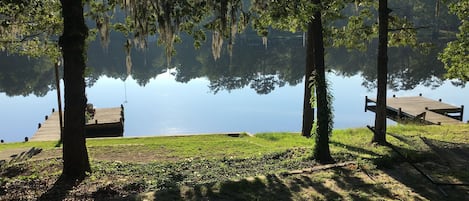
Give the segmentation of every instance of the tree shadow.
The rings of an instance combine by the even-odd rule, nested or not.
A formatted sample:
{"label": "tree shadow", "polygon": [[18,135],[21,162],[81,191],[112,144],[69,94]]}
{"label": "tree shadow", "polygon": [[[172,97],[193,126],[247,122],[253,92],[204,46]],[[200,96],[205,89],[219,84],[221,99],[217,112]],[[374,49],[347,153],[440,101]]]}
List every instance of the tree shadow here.
{"label": "tree shadow", "polygon": [[469,167],[469,145],[462,143],[456,143],[448,142],[422,137],[423,142],[431,148],[433,152],[434,152],[438,155],[438,159],[448,166],[455,168],[460,167]]}
{"label": "tree shadow", "polygon": [[154,192],[153,200],[221,200],[225,201],[246,200],[283,200],[287,201],[296,200],[345,200],[349,199],[354,200],[371,200],[377,197],[388,199],[395,199],[393,193],[383,185],[377,185],[372,181],[364,181],[365,174],[353,169],[343,167],[325,171],[333,177],[327,176],[321,178],[322,171],[318,173],[312,173],[292,174],[282,175],[272,174],[265,176],[251,177],[239,180],[197,185],[193,186],[179,186],[175,185],[170,188]]}
{"label": "tree shadow", "polygon": [[313,181],[310,177],[303,175],[299,175],[298,177],[294,177],[292,182],[290,182],[291,190],[294,192],[299,192],[303,190],[301,189],[306,189],[311,188],[319,192],[328,200],[343,200],[344,198],[338,193],[327,187],[324,183],[324,182],[317,181]]}
{"label": "tree shadow", "polygon": [[346,144],[340,143],[342,142],[331,141],[330,144],[335,146],[342,147],[343,147],[348,150],[353,152],[362,153],[372,156],[378,157],[382,157],[382,155],[378,154],[375,152],[368,150],[364,148],[352,146]]}
{"label": "tree shadow", "polygon": [[[338,147],[342,147],[349,151],[347,153],[351,155],[352,156],[350,160],[355,160],[356,158],[369,159],[372,163],[378,167],[383,168],[392,166],[392,163],[396,156],[392,155],[383,155],[361,147],[352,146],[338,142],[331,141],[330,144]],[[364,157],[363,154],[370,156],[371,157]],[[373,145],[369,144],[371,145],[369,146],[375,146]]]}
{"label": "tree shadow", "polygon": [[[181,196],[181,191],[179,183],[183,181],[186,177],[185,175],[179,174],[170,174],[167,181],[162,184],[161,186],[162,190],[155,192],[154,197],[157,198],[163,198],[163,200],[175,200],[173,201],[183,200]],[[160,199],[154,199],[157,200],[162,200]]]}
{"label": "tree shadow", "polygon": [[[366,197],[380,197],[380,199],[385,200],[389,199],[391,200],[396,199],[393,194],[389,189],[385,188],[381,185],[376,185],[375,182],[371,182],[367,183],[361,178],[354,176],[354,172],[352,170],[345,168],[339,168],[335,170],[338,173],[335,173],[342,176],[335,179],[337,186],[349,192],[349,196],[354,200],[371,200]],[[362,195],[368,195],[365,197]]]}
{"label": "tree shadow", "polygon": [[196,185],[193,187],[188,187],[174,186],[174,188],[155,192],[154,200],[222,200],[226,201],[245,200],[283,200],[287,201],[292,200],[292,194],[286,184],[276,175],[270,175],[263,177],[255,177],[234,181],[228,181],[219,183],[215,183]]}
{"label": "tree shadow", "polygon": [[389,135],[408,145],[411,145],[415,143],[414,141],[410,140],[408,136],[404,136],[392,133],[386,133]]}
{"label": "tree shadow", "polygon": [[[464,143],[454,143],[420,137],[421,142],[431,149],[416,152],[406,148],[394,146],[395,150],[406,154],[401,155],[407,163],[394,164],[394,168],[383,169],[384,172],[398,181],[407,186],[420,193],[420,195],[430,200],[469,200],[469,174],[467,174],[467,167],[469,167],[469,145]],[[407,144],[411,145],[416,141],[411,141],[401,136],[394,134],[393,136]]]}
{"label": "tree shadow", "polygon": [[47,201],[64,200],[67,196],[68,192],[73,189],[73,187],[77,186],[84,180],[82,179],[78,179],[76,180],[67,178],[66,176],[62,174],[54,184],[53,186],[40,196],[37,200],[40,201]]}

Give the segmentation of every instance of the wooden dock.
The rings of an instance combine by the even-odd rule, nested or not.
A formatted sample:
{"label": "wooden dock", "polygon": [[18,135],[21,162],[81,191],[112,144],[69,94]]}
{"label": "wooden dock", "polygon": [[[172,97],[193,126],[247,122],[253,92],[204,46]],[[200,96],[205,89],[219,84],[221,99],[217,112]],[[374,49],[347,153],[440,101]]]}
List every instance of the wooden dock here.
{"label": "wooden dock", "polygon": [[[448,124],[458,124],[462,123],[463,118],[464,106],[458,107],[442,102],[441,99],[437,101],[420,96],[406,97],[398,97],[394,96],[391,98],[387,98],[387,117],[398,122],[419,122],[425,124],[435,124],[439,125]],[[376,110],[376,99],[370,99],[366,96],[365,105],[365,112],[368,110],[375,112]]]}
{"label": "wooden dock", "polygon": [[[124,113],[124,109],[121,104],[121,107],[111,108],[96,108],[94,117],[87,122],[85,126],[87,138],[100,137],[119,137],[123,136]],[[59,112],[52,110],[51,114],[45,117],[45,122],[38,124],[38,129],[35,133],[30,140],[33,141],[55,141],[60,139]]]}

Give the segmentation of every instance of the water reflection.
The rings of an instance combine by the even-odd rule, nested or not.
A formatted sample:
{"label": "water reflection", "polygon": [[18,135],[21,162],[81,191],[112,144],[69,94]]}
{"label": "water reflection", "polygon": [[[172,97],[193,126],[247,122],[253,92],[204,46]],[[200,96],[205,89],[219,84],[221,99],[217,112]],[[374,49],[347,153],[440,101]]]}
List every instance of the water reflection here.
{"label": "water reflection", "polygon": [[[87,89],[88,98],[96,107],[100,108],[124,104],[126,111],[124,136],[138,136],[222,132],[236,132],[243,131],[252,133],[274,131],[299,131],[301,127],[302,85],[286,86],[277,89],[266,95],[258,95],[254,90],[247,88],[229,91],[220,91],[216,94],[212,93],[208,87],[211,82],[206,78],[196,78],[186,83],[177,82],[170,71],[151,78],[144,88],[132,76],[123,81],[115,78],[101,77],[92,87]],[[43,121],[45,115],[49,114],[52,107],[56,107],[56,100],[55,93],[49,93],[43,97],[36,97],[32,95],[25,97],[8,97],[4,94],[0,94],[0,100],[4,106],[3,113],[8,115],[4,116],[0,137],[8,142],[15,141],[20,141],[26,136],[32,136],[37,127],[37,123]],[[335,128],[362,127],[373,122],[374,113],[364,111],[364,96],[374,96],[376,91],[367,89],[361,86],[362,78],[358,75],[346,77],[330,73],[328,75],[334,96]],[[412,90],[395,92],[399,96],[410,96],[422,93],[427,97],[435,99],[441,98],[446,102],[456,105],[469,105],[469,94],[466,89],[462,89],[447,82],[435,89],[419,86]],[[467,114],[464,120],[468,121]]]}
{"label": "water reflection", "polygon": [[[107,45],[104,49],[99,41],[90,42],[88,51],[87,92],[89,101],[98,107],[118,106],[124,102],[126,109],[125,136],[142,135],[246,131],[251,133],[270,131],[299,131],[301,127],[302,85],[304,74],[305,54],[303,33],[288,33],[270,30],[267,47],[255,31],[248,29],[237,37],[234,43],[224,43],[214,59],[211,41],[199,44],[199,49],[194,48],[195,41],[192,36],[181,34],[182,43],[173,44],[176,52],[168,65],[166,58],[167,50],[154,44],[159,36],[153,36],[148,39],[152,43],[145,51],[134,47],[129,51],[132,59],[132,67],[129,73],[126,61],[126,52],[124,45],[129,40],[122,33],[110,32],[109,38],[104,39]],[[56,104],[55,93],[47,93],[54,89],[53,70],[52,62],[44,58],[32,59],[22,56],[7,55],[3,53],[0,56],[0,90],[4,116],[0,138],[9,141],[18,141],[33,134],[37,126]],[[328,48],[326,62],[330,71],[329,76],[334,96],[335,120],[335,128],[357,127],[372,123],[373,113],[363,113],[363,102],[366,95],[373,96],[376,76],[376,44],[372,43],[365,52]],[[430,98],[439,98],[456,105],[467,104],[469,93],[465,93],[466,89],[455,87],[443,79],[444,70],[442,65],[436,58],[447,40],[432,40],[434,45],[430,49],[390,48],[389,54],[389,87],[399,95],[414,95],[421,93]]]}
{"label": "water reflection", "polygon": [[[130,73],[135,81],[141,86],[147,85],[150,80],[171,69],[176,81],[186,83],[193,79],[206,78],[210,81],[209,88],[214,94],[224,90],[230,91],[235,89],[247,87],[251,88],[259,94],[267,94],[278,88],[287,85],[295,86],[300,83],[303,78],[305,59],[302,34],[292,34],[272,31],[268,48],[262,45],[262,40],[253,33],[248,31],[240,37],[234,45],[232,55],[225,49],[221,53],[220,58],[215,60],[211,54],[211,48],[210,44],[203,44],[197,51],[193,46],[192,38],[185,36],[184,42],[175,46],[177,52],[169,66],[165,61],[165,50],[157,46],[150,47],[145,51],[132,50],[133,67]],[[434,88],[443,84],[443,76],[445,72],[442,64],[435,58],[442,47],[441,42],[424,54],[421,50],[409,48],[390,48],[389,86],[393,91],[403,90],[409,90],[421,85]],[[45,58],[32,59],[22,56],[7,56],[3,52],[0,56],[0,62],[2,69],[0,80],[0,90],[10,96],[34,94],[38,96],[43,96],[49,91],[54,89],[53,80],[53,64]],[[87,85],[90,87],[103,76],[123,80],[129,76],[125,66],[125,52],[122,45],[127,40],[124,36],[114,32],[109,46],[104,50],[98,41],[89,44]],[[372,44],[366,52],[354,51],[338,48],[329,48],[326,60],[328,67],[339,75],[346,76],[353,76],[359,74],[363,77],[363,85],[371,90],[375,87],[376,73],[376,47]]]}
{"label": "water reflection", "polygon": [[30,58],[23,56],[8,56],[6,53],[0,52],[0,64],[1,68],[0,77],[0,92],[4,93],[8,96],[28,96],[29,94],[33,94],[37,96],[44,96],[50,91],[54,89],[54,65],[46,58]]}

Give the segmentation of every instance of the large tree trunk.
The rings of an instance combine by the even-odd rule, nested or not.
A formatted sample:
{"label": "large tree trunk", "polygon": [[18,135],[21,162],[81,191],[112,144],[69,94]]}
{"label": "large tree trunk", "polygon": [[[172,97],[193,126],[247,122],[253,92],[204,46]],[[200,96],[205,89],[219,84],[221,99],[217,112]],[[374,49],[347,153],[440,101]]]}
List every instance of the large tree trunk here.
{"label": "large tree trunk", "polygon": [[82,178],[86,176],[86,172],[91,172],[86,146],[85,135],[85,108],[86,104],[84,74],[85,66],[85,40],[88,33],[88,29],[84,22],[82,0],[61,0],[62,6],[62,14],[64,21],[64,27],[63,34],[60,38],[60,44],[62,48],[64,63],[64,85],[65,91],[64,95],[65,99],[64,124],[63,153],[63,175],[69,178],[74,179]]}
{"label": "large tree trunk", "polygon": [[314,68],[313,59],[313,48],[312,44],[313,36],[312,34],[313,24],[309,22],[308,27],[307,35],[306,56],[305,77],[304,86],[304,93],[303,114],[302,135],[306,137],[311,137],[312,126],[314,121],[314,107],[310,102],[312,94],[313,80],[312,81]]}
{"label": "large tree trunk", "polygon": [[[325,74],[325,64],[324,60],[325,52],[324,48],[321,15],[320,10],[316,10],[313,16],[314,18],[311,23],[311,29],[307,29],[313,33],[311,33],[312,39],[310,44],[313,48],[314,75],[317,101],[317,116],[318,120],[314,151],[314,158],[321,163],[331,163],[333,160],[330,154],[329,143],[329,136],[332,128],[329,128],[331,121],[332,121],[329,101],[327,91],[327,86]],[[317,5],[321,5],[321,0],[312,0]]]}
{"label": "large tree trunk", "polygon": [[387,54],[388,34],[388,20],[389,10],[387,7],[387,0],[379,0],[379,36],[377,65],[377,79],[378,83],[377,90],[377,100],[376,104],[377,106],[375,116],[375,128],[373,137],[372,142],[384,145],[386,144],[386,115],[387,81],[387,66],[388,58]]}

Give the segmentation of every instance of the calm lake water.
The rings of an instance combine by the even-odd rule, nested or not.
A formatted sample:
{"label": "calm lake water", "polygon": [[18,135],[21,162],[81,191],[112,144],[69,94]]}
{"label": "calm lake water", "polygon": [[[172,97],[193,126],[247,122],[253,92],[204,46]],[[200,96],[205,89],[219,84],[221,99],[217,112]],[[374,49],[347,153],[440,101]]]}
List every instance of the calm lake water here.
{"label": "calm lake water", "polygon": [[[303,85],[281,87],[266,95],[259,95],[249,88],[234,90],[230,92],[224,91],[214,94],[208,89],[209,82],[204,78],[195,79],[187,83],[177,83],[169,72],[158,76],[150,81],[145,87],[141,87],[131,77],[124,81],[107,77],[103,77],[96,82],[93,87],[87,89],[88,100],[98,107],[114,107],[123,104],[125,108],[125,127],[124,136],[174,135],[179,134],[233,132],[248,132],[253,133],[279,131],[297,132],[301,130]],[[25,97],[7,97],[4,93],[0,93],[0,99],[2,103],[2,127],[0,131],[0,138],[7,142],[20,141],[26,137],[31,137],[37,128],[37,123],[42,122],[45,115],[49,114],[52,108],[57,108],[57,103],[55,91],[51,91],[45,97],[37,97],[33,95]],[[364,96],[374,96],[375,91],[371,91],[361,86],[362,80],[361,76],[343,77],[330,73],[329,78],[334,96],[335,128],[344,128],[361,127],[373,124],[374,113],[364,111]],[[449,82],[435,89],[419,86],[409,91],[388,92],[400,96],[410,96],[422,93],[427,97],[436,99],[441,98],[446,102],[456,105],[469,105],[469,94],[467,89],[453,86]],[[468,119],[466,114],[464,121]]]}
{"label": "calm lake water", "polygon": [[[231,57],[225,47],[220,59],[214,60],[211,53],[210,44],[205,44],[198,50],[194,49],[191,41],[177,45],[177,53],[172,59],[171,67],[168,71],[164,49],[153,44],[145,53],[132,49],[132,66],[128,76],[125,60],[124,37],[111,33],[111,44],[104,51],[97,40],[89,45],[88,64],[92,69],[89,75],[87,93],[88,101],[98,108],[117,107],[123,104],[125,108],[124,136],[178,135],[183,134],[231,132],[299,132],[301,128],[303,91],[304,48],[302,34],[271,33],[268,47],[262,44],[262,40],[253,33],[247,33],[238,37]],[[27,58],[16,58],[4,55],[0,60],[3,69],[0,75],[0,99],[2,107],[0,138],[8,142],[21,141],[26,137],[31,137],[37,129],[37,124],[43,122],[44,116],[50,114],[52,108],[57,108],[56,92],[54,86],[52,65],[41,60],[22,64]],[[351,53],[341,50],[330,50],[326,59],[331,71],[328,76],[334,98],[334,128],[349,128],[373,125],[374,113],[364,111],[365,96],[374,97],[376,92],[369,84],[374,80],[376,51],[374,47],[363,53]],[[409,49],[394,49],[390,48],[390,87],[388,95],[407,96],[415,96],[421,93],[426,97],[436,99],[442,98],[444,102],[456,105],[469,105],[469,96],[468,89],[455,86],[448,81],[443,82],[438,79],[444,72],[440,63],[435,60],[438,49],[429,55],[421,55]],[[363,87],[364,80],[368,87]],[[465,114],[464,121],[469,120]],[[40,96],[30,94],[34,92]]]}

